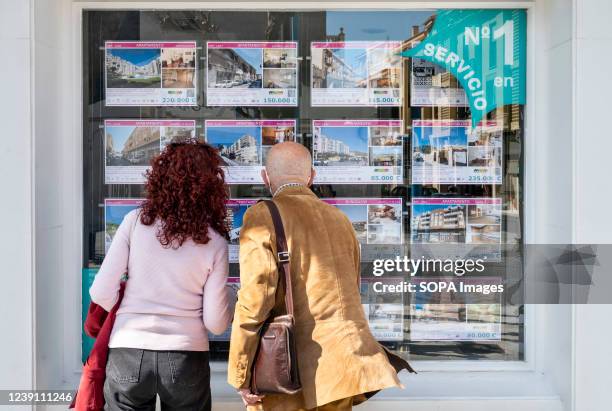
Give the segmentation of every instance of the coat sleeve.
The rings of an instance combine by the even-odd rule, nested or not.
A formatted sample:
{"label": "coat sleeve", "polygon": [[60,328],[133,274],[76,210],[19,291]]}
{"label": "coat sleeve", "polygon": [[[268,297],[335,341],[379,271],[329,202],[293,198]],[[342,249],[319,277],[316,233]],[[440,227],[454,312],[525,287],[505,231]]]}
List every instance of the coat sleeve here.
{"label": "coat sleeve", "polygon": [[342,215],[346,224],[347,230],[350,234],[351,240],[351,247],[353,256],[353,261],[355,269],[356,277],[356,283],[359,289],[360,288],[361,282],[361,278],[360,274],[361,268],[361,246],[358,240],[354,229],[349,219],[344,215]]}
{"label": "coat sleeve", "polygon": [[259,332],[274,306],[275,302],[275,295],[278,283],[278,273],[272,245],[274,240],[273,226],[270,214],[264,204],[259,204],[250,208],[244,215],[243,224],[240,235],[240,276],[241,286],[236,304],[232,329],[228,367],[228,383],[236,388],[246,388],[250,386],[251,371],[259,340]]}

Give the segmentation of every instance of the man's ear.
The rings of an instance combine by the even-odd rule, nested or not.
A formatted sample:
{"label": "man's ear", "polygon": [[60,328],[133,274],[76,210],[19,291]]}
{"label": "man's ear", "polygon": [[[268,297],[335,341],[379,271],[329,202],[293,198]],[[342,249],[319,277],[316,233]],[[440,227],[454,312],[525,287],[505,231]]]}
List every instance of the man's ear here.
{"label": "man's ear", "polygon": [[270,187],[270,182],[266,171],[265,168],[262,168],[261,172],[261,176],[265,186],[268,187]]}
{"label": "man's ear", "polygon": [[313,183],[316,175],[316,170],[313,168],[311,168],[310,178],[309,179],[307,185],[308,187],[312,186]]}

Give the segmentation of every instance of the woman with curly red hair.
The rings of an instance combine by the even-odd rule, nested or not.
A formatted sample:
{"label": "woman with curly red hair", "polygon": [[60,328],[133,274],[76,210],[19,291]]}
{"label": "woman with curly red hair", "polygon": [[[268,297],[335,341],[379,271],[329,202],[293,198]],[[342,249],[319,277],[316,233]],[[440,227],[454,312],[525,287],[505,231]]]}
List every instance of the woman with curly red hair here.
{"label": "woman with curly red hair", "polygon": [[190,141],[170,144],[152,162],[152,169],[147,173],[146,200],[140,208],[127,214],[117,231],[110,248],[90,290],[91,300],[109,311],[117,300],[121,277],[129,271],[125,293],[116,317],[110,340],[104,394],[107,410],[154,410],[157,395],[164,410],[211,410],[208,331],[218,335],[227,329],[232,316],[234,296],[230,288],[225,286],[228,273],[228,256],[226,214],[227,191],[217,152],[205,143]]}

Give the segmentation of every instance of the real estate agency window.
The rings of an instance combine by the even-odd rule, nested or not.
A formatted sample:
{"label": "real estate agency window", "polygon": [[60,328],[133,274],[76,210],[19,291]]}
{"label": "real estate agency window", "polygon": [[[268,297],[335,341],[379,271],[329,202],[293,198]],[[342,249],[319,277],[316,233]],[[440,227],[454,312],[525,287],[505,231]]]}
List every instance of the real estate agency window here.
{"label": "real estate agency window", "polygon": [[[217,147],[224,162],[232,199],[227,206],[232,229],[230,282],[238,288],[237,237],[245,209],[267,194],[258,173],[270,147],[281,141],[297,141],[311,150],[318,175],[312,190],[321,198],[345,212],[352,222],[362,246],[362,303],[374,335],[388,348],[411,360],[520,360],[524,359],[523,306],[511,306],[494,297],[476,301],[434,298],[400,293],[377,294],[374,290],[373,259],[410,255],[415,246],[426,244],[481,244],[499,260],[491,266],[502,275],[508,268],[504,262],[502,245],[522,243],[523,104],[506,104],[495,107],[472,128],[474,96],[466,92],[460,80],[443,64],[408,55],[433,31],[441,13],[432,10],[382,11],[110,11],[88,10],[83,12],[83,150],[84,196],[83,305],[89,304],[87,290],[125,213],[137,206],[143,195],[143,174],[152,158],[170,141],[197,137]],[[226,359],[229,335],[211,338],[212,358]],[[407,274],[384,276],[382,282],[402,281]],[[92,343],[84,336],[84,356]],[[511,10],[512,19],[525,11]],[[482,40],[474,30],[472,41]]]}

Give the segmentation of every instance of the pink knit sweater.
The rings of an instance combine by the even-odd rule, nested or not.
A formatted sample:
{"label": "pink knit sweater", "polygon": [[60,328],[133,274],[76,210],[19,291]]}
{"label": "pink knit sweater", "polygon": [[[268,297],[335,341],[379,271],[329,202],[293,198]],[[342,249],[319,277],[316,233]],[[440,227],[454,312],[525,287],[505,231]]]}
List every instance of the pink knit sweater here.
{"label": "pink knit sweater", "polygon": [[111,309],[117,299],[121,276],[127,271],[129,275],[124,297],[118,312],[111,337],[109,347],[119,347],[158,350],[178,350],[207,351],[209,347],[207,331],[220,335],[228,326],[233,312],[234,295],[230,288],[225,286],[228,273],[228,249],[226,240],[214,230],[209,231],[210,242],[201,246],[188,239],[179,249],[164,248],[155,236],[160,222],[151,226],[146,226],[137,221],[138,210],[128,213],[117,231],[101,267],[90,289],[91,300],[107,310]]}

